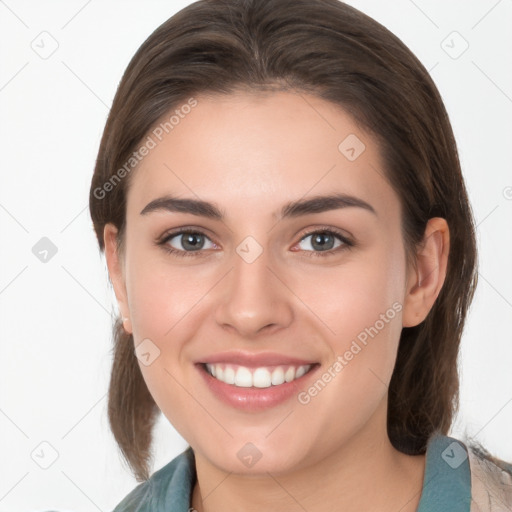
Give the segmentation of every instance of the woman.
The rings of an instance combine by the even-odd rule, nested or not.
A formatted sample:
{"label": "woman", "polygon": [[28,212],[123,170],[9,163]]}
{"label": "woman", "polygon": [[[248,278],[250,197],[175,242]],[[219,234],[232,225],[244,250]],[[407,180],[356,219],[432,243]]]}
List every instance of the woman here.
{"label": "woman", "polygon": [[[364,14],[336,0],[203,0],[186,7],[159,27],[140,47],[122,78],[104,132],[91,185],[90,210],[99,244],[105,255],[122,317],[114,325],[115,349],[109,395],[109,421],[116,440],[139,481],[145,480],[119,504],[115,511],[140,510],[320,510],[330,506],[338,510],[427,511],[511,510],[512,466],[474,445],[447,436],[458,404],[457,356],[466,314],[477,284],[475,229],[449,119],[437,89],[419,60],[388,30]],[[151,430],[160,410],[191,446],[149,479]]]}

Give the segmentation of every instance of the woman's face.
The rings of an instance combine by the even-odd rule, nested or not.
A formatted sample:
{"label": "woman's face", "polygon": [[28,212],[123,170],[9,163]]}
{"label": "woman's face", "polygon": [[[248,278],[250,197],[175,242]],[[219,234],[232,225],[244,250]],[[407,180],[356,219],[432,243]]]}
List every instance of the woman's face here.
{"label": "woman's face", "polygon": [[[122,312],[133,335],[141,370],[151,393],[162,412],[200,456],[223,470],[237,472],[282,472],[311,464],[338,450],[362,432],[374,443],[386,436],[387,389],[393,371],[400,334],[407,311],[406,297],[410,288],[401,233],[401,209],[398,197],[385,178],[377,144],[342,109],[314,96],[282,92],[265,95],[196,96],[197,103],[170,128],[149,133],[154,143],[134,172],[128,193],[125,247],[119,275],[113,279]],[[116,231],[107,225],[106,240]],[[338,200],[324,200],[324,196],[338,196]],[[216,376],[209,375],[205,363]]]}

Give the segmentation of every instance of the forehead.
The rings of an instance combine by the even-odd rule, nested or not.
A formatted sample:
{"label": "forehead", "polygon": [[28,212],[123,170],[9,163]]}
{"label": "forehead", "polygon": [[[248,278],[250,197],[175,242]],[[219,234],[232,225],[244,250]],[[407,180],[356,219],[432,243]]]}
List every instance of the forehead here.
{"label": "forehead", "polygon": [[128,194],[128,208],[133,207],[140,212],[148,202],[167,193],[210,200],[222,205],[226,211],[248,212],[249,208],[261,214],[263,207],[274,210],[291,199],[335,191],[355,195],[371,203],[389,206],[398,199],[385,178],[378,146],[374,138],[361,128],[348,113],[339,106],[309,94],[285,92],[266,93],[240,93],[228,95],[196,96],[194,107],[185,109],[169,123],[170,118],[179,106],[161,119],[147,135],[152,147],[142,159],[134,172]]}

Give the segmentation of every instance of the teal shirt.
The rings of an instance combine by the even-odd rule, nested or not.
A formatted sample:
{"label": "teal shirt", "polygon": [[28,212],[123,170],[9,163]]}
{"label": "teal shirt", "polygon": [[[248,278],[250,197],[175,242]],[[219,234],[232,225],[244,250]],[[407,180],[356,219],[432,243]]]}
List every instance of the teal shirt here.
{"label": "teal shirt", "polygon": [[[466,445],[453,438],[441,435],[433,435],[427,445],[425,471],[422,492],[417,512],[470,512],[471,494],[471,477]],[[196,478],[194,456],[190,447],[159,470],[146,481],[140,484],[127,495],[114,510],[114,512],[189,512],[191,495]]]}

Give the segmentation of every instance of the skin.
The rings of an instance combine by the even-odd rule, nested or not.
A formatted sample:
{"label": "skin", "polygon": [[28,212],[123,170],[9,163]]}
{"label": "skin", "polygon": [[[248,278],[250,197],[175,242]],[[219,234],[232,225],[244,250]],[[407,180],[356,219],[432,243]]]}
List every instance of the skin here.
{"label": "skin", "polygon": [[[193,490],[192,505],[197,511],[246,510],[343,510],[416,511],[424,478],[425,456],[409,456],[398,451],[390,444],[386,428],[388,390],[402,326],[415,326],[427,316],[445,280],[450,233],[445,219],[431,218],[416,257],[417,269],[406,267],[399,198],[385,178],[377,144],[344,110],[315,96],[278,91],[264,95],[240,93],[225,96],[197,96],[198,104],[141,162],[133,175],[127,198],[127,220],[124,253],[116,252],[117,229],[109,223],[104,230],[107,264],[126,329],[133,334],[135,346],[148,337],[161,353],[148,367],[139,362],[146,383],[159,408],[195,451],[198,481]],[[262,412],[244,412],[222,403],[208,390],[193,362],[207,355],[237,348],[252,352],[271,351],[320,362],[319,375],[334,363],[335,357],[346,352],[359,333],[376,322],[396,302],[403,306],[323,390],[304,405],[294,399]],[[373,205],[376,215],[362,208],[348,207],[281,220],[275,215],[288,201],[332,192],[349,193]],[[147,203],[168,193],[214,202],[226,213],[223,221],[177,212],[161,211],[140,215]],[[154,242],[171,228],[196,227],[207,236],[202,252],[183,258],[167,253]],[[319,251],[306,233],[328,227],[339,229],[356,245],[323,257],[307,256]],[[248,263],[237,254],[236,247],[250,234],[264,250],[254,262]],[[355,134],[367,147],[354,161],[349,161],[337,147],[350,134]],[[261,459],[251,468],[243,466],[236,453],[249,441],[261,451]],[[166,243],[185,252],[179,235]]]}

